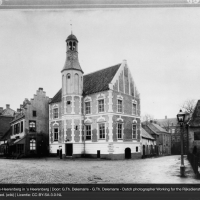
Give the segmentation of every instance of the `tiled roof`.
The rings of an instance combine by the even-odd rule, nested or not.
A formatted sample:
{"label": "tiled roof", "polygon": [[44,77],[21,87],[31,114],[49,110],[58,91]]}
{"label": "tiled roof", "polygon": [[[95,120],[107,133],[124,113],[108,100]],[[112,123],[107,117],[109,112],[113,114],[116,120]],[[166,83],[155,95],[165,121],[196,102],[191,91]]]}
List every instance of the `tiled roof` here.
{"label": "tiled roof", "polygon": [[142,128],[141,127],[142,132],[141,130],[141,135],[143,138],[152,139],[150,140],[155,140],[151,135]]}
{"label": "tiled roof", "polygon": [[199,126],[200,126],[200,100],[198,100],[198,101],[195,108],[194,112],[193,112],[191,120],[189,121],[189,125],[192,126],[196,127]]}
{"label": "tiled roof", "polygon": [[[111,82],[117,71],[121,65],[122,64],[117,64],[117,65],[106,68],[89,74],[83,76],[83,95],[88,95],[94,93],[100,92],[102,91],[109,90],[109,83]],[[52,99],[50,103],[52,103],[61,102],[62,90],[61,88],[57,93]]]}
{"label": "tiled roof", "polygon": [[50,102],[50,103],[54,103],[61,102],[61,97],[62,99],[61,95],[62,97],[62,89],[60,89],[52,99]]}
{"label": "tiled roof", "polygon": [[7,109],[4,109],[2,113],[1,114],[1,115],[8,116],[14,116],[15,111],[14,110],[10,108],[5,108]]}
{"label": "tiled roof", "polygon": [[156,119],[157,124],[158,124],[163,127],[164,125],[164,127],[173,126],[177,126],[178,125],[177,118],[168,118],[166,119]]}
{"label": "tiled roof", "polygon": [[21,119],[25,117],[26,116],[22,113],[23,114],[20,113],[16,115],[15,118],[9,123],[12,123]]}
{"label": "tiled roof", "polygon": [[117,65],[100,70],[86,75],[83,78],[83,95],[86,95],[99,92],[104,91],[109,89],[109,84],[112,80],[115,75],[121,64],[117,64]]}
{"label": "tiled roof", "polygon": [[12,133],[12,128],[10,128],[0,139],[0,141],[2,141],[10,138],[10,137]]}
{"label": "tiled roof", "polygon": [[167,133],[168,132],[157,124],[153,123],[148,123],[147,125],[151,130],[157,134],[161,133],[159,132],[163,132]]}

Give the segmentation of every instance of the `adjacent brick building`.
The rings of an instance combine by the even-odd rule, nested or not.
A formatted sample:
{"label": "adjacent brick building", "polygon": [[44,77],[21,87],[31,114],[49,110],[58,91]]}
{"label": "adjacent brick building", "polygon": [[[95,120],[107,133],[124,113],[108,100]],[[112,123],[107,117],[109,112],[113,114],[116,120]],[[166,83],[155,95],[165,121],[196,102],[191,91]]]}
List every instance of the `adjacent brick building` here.
{"label": "adjacent brick building", "polygon": [[188,129],[188,151],[191,153],[193,153],[194,147],[196,147],[198,155],[199,153],[200,155],[200,101],[199,99],[195,107],[194,111],[190,120],[187,127]]}
{"label": "adjacent brick building", "polygon": [[9,104],[6,104],[6,108],[4,110],[3,107],[0,107],[0,154],[3,154],[5,152],[6,146],[6,141],[5,139],[6,137],[10,132],[9,133],[10,129],[10,122],[13,120],[15,112],[13,109],[11,109]]}
{"label": "adjacent brick building", "polygon": [[47,155],[49,150],[48,145],[49,142],[48,127],[49,112],[48,111],[49,99],[46,94],[43,90],[43,88],[39,88],[34,96],[31,100],[25,99],[23,103],[17,111],[19,111],[15,114],[14,118],[10,124],[12,133],[8,141],[9,147],[9,154],[28,156],[41,155]]}
{"label": "adjacent brick building", "polygon": [[[166,115],[165,119],[157,119],[156,122],[158,124],[168,132],[171,134],[171,154],[174,155],[180,155],[181,153],[181,137],[180,133],[181,133],[180,129],[180,125],[178,123],[177,118],[167,118],[167,116]],[[188,140],[187,131],[185,130],[183,134],[184,134],[184,154],[187,154],[188,144]]]}
{"label": "adjacent brick building", "polygon": [[62,149],[63,157],[69,156],[76,157],[86,156],[113,159],[136,158],[141,157],[140,142],[141,123],[140,120],[140,98],[126,61],[116,65],[85,75],[84,75],[78,59],[78,42],[77,37],[71,34],[66,40],[67,46],[67,54],[65,64],[61,72],[62,76],[62,87],[52,99],[49,105],[49,137],[50,153],[56,154],[58,149]]}

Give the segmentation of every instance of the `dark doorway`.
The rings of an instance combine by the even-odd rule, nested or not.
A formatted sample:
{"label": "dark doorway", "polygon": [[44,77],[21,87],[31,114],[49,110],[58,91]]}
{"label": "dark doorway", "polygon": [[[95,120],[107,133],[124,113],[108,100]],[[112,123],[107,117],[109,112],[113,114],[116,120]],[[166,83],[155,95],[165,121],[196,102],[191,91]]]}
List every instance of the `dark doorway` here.
{"label": "dark doorway", "polygon": [[100,158],[100,150],[97,150],[97,158]]}
{"label": "dark doorway", "polygon": [[66,156],[72,156],[73,152],[73,144],[66,144]]}
{"label": "dark doorway", "polygon": [[131,149],[130,148],[126,148],[125,151],[125,159],[130,159],[131,157]]}
{"label": "dark doorway", "polygon": [[143,157],[145,157],[145,145],[143,145]]}

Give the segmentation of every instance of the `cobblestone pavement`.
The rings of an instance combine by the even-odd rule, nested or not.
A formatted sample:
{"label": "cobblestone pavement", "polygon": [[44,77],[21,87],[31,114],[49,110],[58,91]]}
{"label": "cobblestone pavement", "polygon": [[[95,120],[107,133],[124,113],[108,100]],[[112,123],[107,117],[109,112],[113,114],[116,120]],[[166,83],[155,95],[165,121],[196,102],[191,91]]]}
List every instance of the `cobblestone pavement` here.
{"label": "cobblestone pavement", "polygon": [[0,159],[0,183],[200,183],[200,180],[196,179],[191,167],[186,157],[184,158],[186,169],[186,177],[182,178],[180,176],[180,156],[166,156],[162,157],[133,160],[114,160],[82,159],[84,158],[76,159],[66,159],[61,160],[58,158],[32,158],[15,160],[17,159]]}

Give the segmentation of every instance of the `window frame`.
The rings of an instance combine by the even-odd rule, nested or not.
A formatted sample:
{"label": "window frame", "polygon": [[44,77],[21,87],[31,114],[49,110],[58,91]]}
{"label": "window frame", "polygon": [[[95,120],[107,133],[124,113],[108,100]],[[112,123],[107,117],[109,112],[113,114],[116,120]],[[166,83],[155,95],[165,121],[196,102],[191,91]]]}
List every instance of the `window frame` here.
{"label": "window frame", "polygon": [[[85,104],[85,113],[86,115],[91,114],[91,102],[90,101],[86,101]],[[86,105],[89,104],[89,106]],[[87,108],[88,108],[88,109],[87,110]],[[88,112],[88,110],[89,110],[89,111]]]}
{"label": "window frame", "polygon": [[30,145],[30,151],[32,151],[36,150],[36,139],[32,138],[29,143]]}
{"label": "window frame", "polygon": [[[106,138],[106,124],[104,123],[98,123],[98,138],[101,140],[105,140]],[[103,130],[100,128],[101,126],[104,127],[103,131],[105,132],[103,133],[99,133]],[[101,137],[100,138],[100,136],[101,136]],[[105,137],[102,137],[103,136]]]}
{"label": "window frame", "polygon": [[[59,111],[58,107],[54,107],[53,110],[53,119],[58,119],[59,117]],[[57,115],[56,116],[58,117],[55,117],[55,115],[56,113]],[[54,111],[57,110],[57,112]]]}
{"label": "window frame", "polygon": [[[123,100],[121,99],[117,99],[117,111],[118,113],[122,113],[123,111]],[[121,102],[121,105],[118,103]]]}
{"label": "window frame", "polygon": [[[132,124],[132,139],[137,140],[137,124]],[[135,138],[134,136],[135,134]],[[135,128],[134,129],[134,127],[135,127]]]}
{"label": "window frame", "polygon": [[[85,140],[88,140],[86,141],[91,140],[92,140],[92,133],[91,124],[86,124],[85,127]],[[89,128],[89,129],[86,128],[90,127]],[[90,138],[89,139],[89,137],[90,137]]]}
{"label": "window frame", "polygon": [[[119,123],[118,121],[117,126],[117,138],[118,140],[122,140],[123,138],[123,123]],[[119,125],[121,125],[121,129],[119,129]],[[121,133],[119,133],[119,130],[121,130]],[[119,137],[119,134],[121,134],[121,137]]]}
{"label": "window frame", "polygon": [[[98,113],[104,113],[105,111],[105,100],[103,99],[98,99]],[[101,105],[100,103],[102,100],[103,104]]]}
{"label": "window frame", "polygon": [[[36,121],[32,120],[29,120],[29,132],[36,132]],[[35,124],[35,130],[34,128],[30,126],[32,122],[33,123]],[[32,129],[31,130],[31,128],[32,128]]]}
{"label": "window frame", "polygon": [[[133,102],[132,105],[132,113],[133,115],[137,115],[137,103]],[[134,110],[134,108],[135,108],[135,109]],[[134,111],[135,111],[135,112],[134,113]]]}
{"label": "window frame", "polygon": [[32,112],[32,116],[35,117],[37,117],[37,113],[36,110],[33,110]]}
{"label": "window frame", "polygon": [[23,130],[24,126],[23,128],[24,124],[23,121],[21,121],[20,126],[20,131],[22,134]]}
{"label": "window frame", "polygon": [[[53,130],[53,140],[54,142],[58,142],[59,128],[58,127],[54,127]],[[55,132],[55,129],[57,129],[57,132]],[[55,138],[55,136],[56,136],[56,137]]]}

